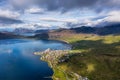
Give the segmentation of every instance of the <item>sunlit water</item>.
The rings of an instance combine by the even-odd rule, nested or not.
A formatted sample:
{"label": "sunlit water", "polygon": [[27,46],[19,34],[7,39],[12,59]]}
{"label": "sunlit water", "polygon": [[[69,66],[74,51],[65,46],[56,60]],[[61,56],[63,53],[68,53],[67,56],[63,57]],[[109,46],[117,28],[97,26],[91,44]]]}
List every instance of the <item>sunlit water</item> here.
{"label": "sunlit water", "polygon": [[51,78],[49,78],[53,73],[52,69],[49,67],[47,63],[40,60],[40,56],[37,56],[33,54],[33,53],[37,51],[41,51],[45,50],[49,48],[57,50],[56,49],[64,50],[62,49],[68,49],[70,48],[69,45],[66,44],[61,42],[56,41],[42,40],[34,40],[18,39],[8,39],[6,40],[0,40],[0,80],[51,80]]}

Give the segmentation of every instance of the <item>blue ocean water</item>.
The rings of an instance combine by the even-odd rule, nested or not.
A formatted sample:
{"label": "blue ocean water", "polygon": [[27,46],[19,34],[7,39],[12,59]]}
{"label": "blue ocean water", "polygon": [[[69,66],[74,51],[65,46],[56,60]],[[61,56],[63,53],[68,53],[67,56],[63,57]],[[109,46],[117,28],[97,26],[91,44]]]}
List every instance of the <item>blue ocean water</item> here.
{"label": "blue ocean water", "polygon": [[40,56],[37,56],[32,53],[39,51],[43,51],[49,48],[56,50],[57,49],[62,50],[71,48],[69,46],[69,45],[58,41],[42,40],[37,40],[21,39],[8,39],[4,40],[0,40],[0,80],[53,80],[49,77],[52,76],[53,72],[51,68],[50,68],[46,62],[40,60]]}

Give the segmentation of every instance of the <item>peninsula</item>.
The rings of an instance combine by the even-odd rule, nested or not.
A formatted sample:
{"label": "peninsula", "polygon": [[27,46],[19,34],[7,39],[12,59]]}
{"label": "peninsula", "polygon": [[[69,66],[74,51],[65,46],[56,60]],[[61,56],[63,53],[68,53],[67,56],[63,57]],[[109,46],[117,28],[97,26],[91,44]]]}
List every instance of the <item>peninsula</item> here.
{"label": "peninsula", "polygon": [[53,77],[52,75],[53,80],[119,80],[120,78],[119,73],[120,75],[120,65],[117,63],[120,63],[120,36],[118,35],[103,35],[105,36],[94,34],[76,33],[70,30],[62,30],[60,31],[54,31],[49,33],[49,39],[55,40],[59,40],[67,42],[72,45],[72,50],[55,50],[48,49],[43,52],[38,52],[34,53],[37,55],[41,55],[41,59],[44,61],[48,62],[50,66],[53,70],[54,72]]}

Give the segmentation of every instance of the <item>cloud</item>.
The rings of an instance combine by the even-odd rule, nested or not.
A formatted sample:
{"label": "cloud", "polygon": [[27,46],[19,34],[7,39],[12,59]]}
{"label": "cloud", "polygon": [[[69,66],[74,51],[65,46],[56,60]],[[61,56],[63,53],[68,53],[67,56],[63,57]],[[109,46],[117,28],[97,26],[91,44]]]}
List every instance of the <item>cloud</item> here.
{"label": "cloud", "polygon": [[10,24],[18,24],[23,23],[21,20],[13,19],[12,18],[0,17],[0,25],[2,26]]}
{"label": "cloud", "polygon": [[11,11],[7,9],[6,10],[0,9],[0,16],[3,17],[10,18],[14,18],[14,19],[20,16],[21,15],[17,12]]}
{"label": "cloud", "polygon": [[[48,24],[50,23],[54,25],[58,25],[61,26],[61,23],[64,25],[71,27],[82,26],[82,25],[93,26],[98,26],[116,23],[120,23],[120,17],[119,19],[120,9],[120,0],[0,0],[0,5],[3,5],[1,6],[0,7],[0,24],[15,24],[22,23],[22,21],[20,19],[22,14],[22,20],[25,20],[27,24],[28,23],[38,22],[39,22],[40,20],[41,24]],[[89,16],[94,16],[90,18]],[[84,17],[85,17],[86,15],[86,18],[81,18]],[[40,27],[45,25],[43,25],[39,26]],[[77,10],[76,12],[75,14],[75,10]],[[94,13],[90,13],[90,11],[92,12]],[[57,14],[60,13],[59,15]],[[58,24],[59,22],[60,24]],[[63,12],[65,13],[62,13]],[[69,13],[70,12],[72,13]],[[83,12],[85,13],[82,13]],[[28,21],[30,22],[27,22]]]}
{"label": "cloud", "polygon": [[82,9],[87,8],[92,9],[99,12],[100,11],[104,10],[105,9],[109,10],[112,9],[118,9],[120,8],[119,4],[120,6],[120,0],[86,0],[88,1],[84,0],[8,0],[11,5],[15,8],[23,10],[23,9],[28,8],[31,6],[36,5],[40,7],[41,8],[47,9],[47,10],[51,11],[55,10],[68,11],[74,9]]}
{"label": "cloud", "polygon": [[[44,10],[53,11],[58,11],[65,12],[69,11],[73,9],[77,9],[77,10],[79,9],[81,11],[88,9],[92,10],[96,12],[108,11],[115,10],[119,10],[120,8],[120,0],[86,0],[88,1],[84,0],[1,0],[1,2],[5,1],[10,5],[16,10],[26,11],[27,8],[28,10],[28,12],[33,13],[31,12],[36,13],[38,13]],[[39,7],[35,7],[31,8],[31,6],[37,6]]]}
{"label": "cloud", "polygon": [[[116,11],[112,11],[105,15],[107,16],[101,19],[98,19],[96,22],[96,26],[104,26],[109,25],[116,24],[120,23],[120,18],[119,13],[120,15],[120,10]],[[95,22],[94,21],[94,23],[95,23]]]}
{"label": "cloud", "polygon": [[109,25],[116,24],[120,23],[120,18],[119,13],[120,15],[120,10],[116,11],[117,10],[113,11],[112,11],[106,14],[98,15],[98,16],[94,18],[84,19],[82,21],[78,21],[75,23],[73,22],[69,23],[64,24],[69,27],[75,27],[86,26],[97,27],[101,27]]}
{"label": "cloud", "polygon": [[[51,28],[51,25],[47,24],[34,23],[28,24],[29,23],[26,23],[22,24],[13,24],[12,23],[11,28],[15,29],[16,28],[23,28],[35,30],[43,29],[47,29]],[[7,27],[3,27],[1,28],[5,28]]]}
{"label": "cloud", "polygon": [[37,7],[32,7],[30,8],[25,11],[26,13],[35,14],[41,14],[45,13],[45,10],[41,8]]}
{"label": "cloud", "polygon": [[24,10],[28,7],[32,5],[33,5],[33,0],[8,0],[7,2],[16,10]]}
{"label": "cloud", "polygon": [[110,11],[112,12],[108,13],[108,17],[105,18],[105,20],[107,20],[111,22],[120,22],[120,10],[118,11]]}
{"label": "cloud", "polygon": [[47,17],[49,18],[43,18],[39,19],[42,21],[51,22],[76,22],[78,20],[74,19],[61,19],[51,18]]}
{"label": "cloud", "polygon": [[46,9],[50,11],[57,10],[67,11],[71,9],[85,7],[90,7],[94,5],[97,1],[98,0],[86,0],[88,1],[82,0],[8,0],[9,2],[13,7],[14,8],[18,10],[20,9],[23,10],[26,8],[30,8],[28,7],[35,5],[40,6],[40,8],[42,8]]}
{"label": "cloud", "polygon": [[94,5],[97,1],[98,0],[86,0],[88,1],[82,0],[39,0],[38,3],[42,6],[43,6],[49,10],[52,10],[50,11],[55,10],[64,10],[64,11],[76,8],[80,8],[83,7],[81,8],[85,7],[89,7]]}
{"label": "cloud", "polygon": [[4,10],[0,9],[0,24],[1,26],[10,24],[14,24],[23,23],[22,21],[17,18],[21,15],[19,13],[10,11],[11,10]]}

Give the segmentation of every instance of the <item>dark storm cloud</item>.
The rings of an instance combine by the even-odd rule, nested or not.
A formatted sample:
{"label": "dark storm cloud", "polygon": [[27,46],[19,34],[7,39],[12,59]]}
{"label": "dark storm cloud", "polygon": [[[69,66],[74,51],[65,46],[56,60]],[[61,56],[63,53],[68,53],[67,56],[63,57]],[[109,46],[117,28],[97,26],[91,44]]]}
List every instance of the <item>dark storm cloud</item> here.
{"label": "dark storm cloud", "polygon": [[95,10],[96,10],[96,12],[106,11],[119,10],[120,10],[120,0],[99,0],[99,2],[98,0],[95,6],[95,7],[92,8]]}
{"label": "dark storm cloud", "polygon": [[68,10],[78,8],[85,8],[83,7],[87,8],[85,7],[90,7],[94,6],[97,2],[99,0],[40,0],[36,3],[39,3],[39,7],[40,6],[47,8],[49,10],[60,10],[58,9],[63,10]]}
{"label": "dark storm cloud", "polygon": [[23,23],[21,20],[13,19],[12,18],[0,17],[0,24],[4,25],[13,24],[18,24]]}
{"label": "dark storm cloud", "polygon": [[[34,5],[39,6],[41,7],[39,8],[43,8],[46,9],[50,11],[56,10],[67,11],[73,9],[82,9],[86,8],[94,10],[98,12],[105,10],[116,9],[120,9],[120,0],[5,0],[7,1],[17,10],[23,10],[29,7]],[[4,0],[0,0],[0,2],[2,1]]]}

